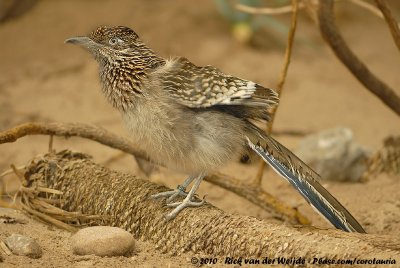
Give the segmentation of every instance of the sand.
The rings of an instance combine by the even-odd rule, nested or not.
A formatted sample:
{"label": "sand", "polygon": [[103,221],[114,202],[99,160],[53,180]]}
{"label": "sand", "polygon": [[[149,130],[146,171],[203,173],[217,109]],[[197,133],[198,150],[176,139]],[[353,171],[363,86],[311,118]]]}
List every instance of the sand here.
{"label": "sand", "polygon": [[[267,28],[256,47],[239,43],[231,35],[229,23],[221,17],[212,1],[189,1],[185,0],[167,1],[75,1],[60,0],[56,1],[39,1],[28,13],[0,25],[0,131],[28,121],[52,121],[93,123],[121,135],[127,135],[119,115],[106,101],[101,94],[96,63],[82,50],[62,43],[66,38],[87,33],[98,25],[125,25],[134,28],[146,42],[163,56],[183,55],[199,65],[211,64],[227,72],[270,87],[276,86],[283,60],[286,36]],[[300,18],[290,69],[274,126],[277,130],[297,130],[315,132],[339,126],[351,128],[358,142],[374,151],[380,148],[385,137],[400,134],[399,118],[361,85],[336,58],[320,37],[316,25],[303,14]],[[0,240],[15,232],[38,239],[44,253],[40,260],[8,255],[0,266],[11,267],[59,267],[63,266],[86,267],[132,266],[155,267],[189,267],[192,255],[172,256],[155,251],[153,245],[139,240],[138,250],[127,257],[102,258],[93,256],[79,257],[72,254],[68,232],[41,223],[18,212],[0,209],[0,214],[22,219],[25,223],[10,224],[0,223]],[[400,237],[400,178],[381,175],[363,183],[345,183],[326,181],[322,182],[351,212],[365,228],[368,233]],[[400,84],[398,72],[400,67],[399,54],[383,21],[350,4],[341,4],[338,24],[350,46],[380,78],[393,87]],[[36,155],[47,151],[48,137],[30,136],[11,144],[0,145],[0,172],[9,168],[10,164],[23,165]],[[245,200],[206,182],[200,186],[199,195],[207,194],[207,200],[225,211],[271,220],[271,215]],[[264,174],[263,188],[303,212],[317,227],[330,228],[285,181],[269,171]],[[58,150],[68,148],[93,155],[96,162],[103,163],[120,152],[93,142],[77,138],[55,138],[54,147]],[[247,165],[233,163],[221,171],[247,181],[254,178],[257,168],[256,164]],[[185,174],[162,168],[151,176],[151,180],[173,187],[184,179]],[[113,169],[137,173],[137,167],[130,156],[125,156],[107,166]],[[276,138],[291,149],[295,149],[301,137],[280,136]],[[9,192],[15,191],[18,186],[15,176],[6,176],[3,181]],[[290,16],[279,16],[282,22],[289,26]],[[274,38],[268,38],[270,32]]]}

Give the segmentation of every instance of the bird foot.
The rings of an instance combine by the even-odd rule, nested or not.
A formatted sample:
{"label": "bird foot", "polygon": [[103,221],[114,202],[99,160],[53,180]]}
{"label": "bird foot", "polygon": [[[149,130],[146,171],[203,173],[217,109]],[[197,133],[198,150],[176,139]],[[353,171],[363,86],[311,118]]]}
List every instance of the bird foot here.
{"label": "bird foot", "polygon": [[152,195],[151,198],[153,199],[157,199],[165,197],[169,197],[168,198],[166,201],[167,205],[168,204],[173,201],[173,200],[179,196],[186,197],[187,195],[186,191],[185,193],[185,188],[179,185],[176,190],[167,191]]}
{"label": "bird foot", "polygon": [[[180,211],[187,207],[199,207],[205,203],[205,198],[201,201],[192,201],[192,199],[197,197],[196,192],[204,176],[203,172],[200,175],[196,177],[192,176],[188,178],[184,181],[182,185],[178,185],[177,189],[156,194],[151,196],[152,199],[156,199],[164,197],[168,197],[166,201],[168,207],[175,207],[170,213],[165,216],[167,221],[174,219],[178,215]],[[184,201],[176,202],[172,203],[172,200],[179,196],[185,196]],[[195,181],[189,193],[186,193],[186,188],[194,179]]]}
{"label": "bird foot", "polygon": [[204,200],[198,201],[192,201],[190,200],[190,196],[187,196],[182,202],[178,202],[172,203],[167,204],[168,207],[175,207],[175,209],[165,216],[167,221],[174,219],[179,213],[181,211],[185,208],[188,207],[197,207],[202,206],[205,202],[205,198],[202,199]]}

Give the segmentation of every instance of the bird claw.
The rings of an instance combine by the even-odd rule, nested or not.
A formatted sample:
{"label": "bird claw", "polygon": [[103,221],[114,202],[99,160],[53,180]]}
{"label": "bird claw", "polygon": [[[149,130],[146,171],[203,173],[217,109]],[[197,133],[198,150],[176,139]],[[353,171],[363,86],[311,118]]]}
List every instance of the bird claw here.
{"label": "bird claw", "polygon": [[[185,180],[182,185],[178,185],[177,189],[155,194],[151,196],[152,199],[156,199],[164,197],[168,197],[166,201],[168,207],[174,207],[174,209],[168,214],[164,218],[168,221],[174,219],[178,215],[180,211],[187,207],[197,207],[202,206],[205,202],[205,196],[202,201],[193,201],[193,198],[197,198],[197,194],[195,193],[204,177],[203,173],[196,177],[190,177]],[[177,196],[185,196],[184,201],[176,202],[172,202]],[[194,179],[195,181],[191,189],[187,194],[186,188]]]}
{"label": "bird claw", "polygon": [[165,217],[167,221],[174,219],[179,213],[179,212],[188,207],[197,207],[201,206],[206,202],[205,197],[200,201],[191,201],[187,196],[182,202],[178,202],[172,203],[167,204],[168,207],[175,207],[174,211],[173,209],[169,214],[168,213]]}
{"label": "bird claw", "polygon": [[157,199],[165,197],[167,197],[166,203],[168,204],[173,201],[176,197],[181,196],[186,197],[187,195],[187,193],[182,188],[178,186],[178,188],[174,190],[162,192],[157,194],[151,195],[152,200],[153,199]]}

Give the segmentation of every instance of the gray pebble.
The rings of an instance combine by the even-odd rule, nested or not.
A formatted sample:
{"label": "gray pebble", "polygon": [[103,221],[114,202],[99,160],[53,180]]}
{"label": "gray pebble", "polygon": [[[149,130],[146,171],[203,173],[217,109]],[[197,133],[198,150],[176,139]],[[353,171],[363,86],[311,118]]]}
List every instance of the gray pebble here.
{"label": "gray pebble", "polygon": [[338,127],[338,128],[326,130],[306,137],[301,141],[296,153],[301,159],[312,167],[315,171],[321,175],[322,179],[330,180],[349,181],[359,181],[367,166],[366,160],[369,156],[370,152],[366,149],[355,142],[354,140],[352,131],[348,128]]}
{"label": "gray pebble", "polygon": [[120,228],[107,226],[97,226],[93,227],[90,227],[79,230],[78,232],[71,237],[72,247],[73,252],[78,255],[89,255],[93,254],[99,256],[122,256],[133,250],[135,240],[132,235],[128,232]]}
{"label": "gray pebble", "polygon": [[40,258],[42,255],[42,251],[40,246],[36,241],[35,239],[21,235],[17,234],[12,234],[12,235],[6,238],[4,242],[11,251],[13,254],[18,255],[26,256],[32,258]]}

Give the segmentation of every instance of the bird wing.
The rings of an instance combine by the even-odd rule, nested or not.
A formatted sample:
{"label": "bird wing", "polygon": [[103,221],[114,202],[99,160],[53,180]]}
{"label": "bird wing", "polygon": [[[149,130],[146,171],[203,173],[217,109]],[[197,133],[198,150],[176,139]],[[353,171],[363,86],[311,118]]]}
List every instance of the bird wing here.
{"label": "bird wing", "polygon": [[[255,133],[258,133],[258,137],[247,138],[249,147],[253,150],[281,176],[287,180],[306,200],[308,203],[337,228],[345,231],[365,233],[365,231],[357,221],[340,202],[325,189],[318,181],[321,177],[296,156],[288,149],[271,137],[263,133],[258,128],[254,126]],[[250,140],[258,140],[254,143]]]}
{"label": "bird wing", "polygon": [[163,87],[171,96],[182,104],[191,108],[205,108],[218,105],[243,105],[253,107],[257,107],[261,106],[267,108],[277,104],[279,100],[277,94],[274,90],[263,87],[253,82],[225,74],[218,69],[212,66],[208,66],[200,67],[195,65],[185,58],[181,57],[173,60],[173,64],[162,74],[162,81]]}
{"label": "bird wing", "polygon": [[[183,105],[192,108],[201,108],[216,107],[220,110],[248,119],[261,119],[268,120],[269,116],[267,109],[278,103],[279,99],[275,91],[261,86],[253,82],[224,74],[216,68],[211,66],[199,67],[184,58],[176,58],[163,72],[161,79],[163,87],[173,98]],[[318,183],[319,175],[310,168],[289,150],[248,121],[250,128],[248,132],[251,136],[248,140],[248,145],[281,176],[291,183],[310,204],[337,228],[347,231],[365,232],[361,226],[355,219],[323,186]]]}

